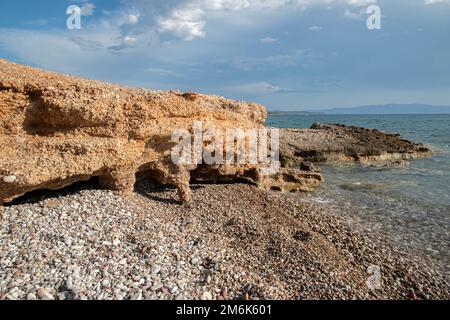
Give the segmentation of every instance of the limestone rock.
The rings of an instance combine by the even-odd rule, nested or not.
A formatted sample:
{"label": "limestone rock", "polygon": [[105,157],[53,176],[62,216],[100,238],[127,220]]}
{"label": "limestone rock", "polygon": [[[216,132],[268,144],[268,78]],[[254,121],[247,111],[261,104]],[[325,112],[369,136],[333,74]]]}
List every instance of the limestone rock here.
{"label": "limestone rock", "polygon": [[175,145],[171,138],[174,129],[192,130],[193,121],[201,121],[204,128],[212,127],[223,132],[229,128],[245,130],[262,128],[267,115],[266,109],[261,105],[230,100],[222,97],[172,91],[150,91],[143,89],[134,89],[57,74],[0,60],[0,141],[2,148],[0,152],[0,204],[10,201],[30,191],[41,189],[59,189],[74,183],[97,177],[103,187],[128,195],[132,193],[136,179],[142,176],[149,176],[164,184],[173,184],[178,188],[180,199],[188,202],[190,198],[190,177],[202,178],[215,174],[233,179],[247,179],[259,185],[258,165],[203,167],[196,165],[175,165],[171,160],[171,151]]}

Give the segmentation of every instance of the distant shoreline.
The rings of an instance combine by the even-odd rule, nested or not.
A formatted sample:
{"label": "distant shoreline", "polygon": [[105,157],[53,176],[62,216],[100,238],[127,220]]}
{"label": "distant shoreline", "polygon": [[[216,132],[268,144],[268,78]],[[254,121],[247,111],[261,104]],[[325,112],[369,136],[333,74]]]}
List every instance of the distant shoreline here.
{"label": "distant shoreline", "polygon": [[291,111],[276,110],[268,113],[270,114],[275,113],[287,113],[291,114],[295,113],[309,115],[309,114],[318,115],[316,114],[325,115],[439,115],[450,114],[450,106],[444,106],[421,104],[387,104],[385,105],[369,105],[353,107],[344,107],[315,110]]}
{"label": "distant shoreline", "polygon": [[270,116],[275,115],[287,115],[285,114],[294,115],[299,115],[314,116],[318,115],[325,116],[327,115],[334,116],[340,115],[338,116],[355,115],[362,115],[383,116],[390,116],[411,115],[417,115],[424,116],[431,115],[435,116],[442,115],[450,115],[450,113],[396,113],[394,114],[382,113],[338,113],[340,114],[334,113],[325,113],[319,112],[315,113],[298,111],[277,111],[275,112],[268,112],[269,117]]}

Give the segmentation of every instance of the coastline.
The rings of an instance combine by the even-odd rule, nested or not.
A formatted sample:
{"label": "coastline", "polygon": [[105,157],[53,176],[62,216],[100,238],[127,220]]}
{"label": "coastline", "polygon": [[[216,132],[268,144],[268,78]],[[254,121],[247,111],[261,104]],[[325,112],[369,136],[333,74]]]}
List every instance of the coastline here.
{"label": "coastline", "polygon": [[[0,135],[4,148],[0,155],[0,208],[0,299],[99,299],[224,299],[449,299],[448,267],[417,252],[402,250],[383,236],[351,221],[337,209],[273,190],[292,192],[316,190],[324,180],[316,164],[337,160],[364,163],[382,160],[381,166],[402,166],[410,159],[429,156],[431,152],[425,145],[402,139],[399,135],[361,127],[315,123],[311,129],[281,129],[279,150],[281,166],[276,174],[262,175],[267,163],[250,163],[231,165],[219,161],[201,165],[173,161],[173,128],[189,133],[194,122],[219,130],[221,139],[229,129],[260,130],[266,135],[266,109],[261,105],[188,92],[133,89],[60,75],[0,60],[0,99],[5,115],[1,118]],[[216,156],[226,150],[225,145],[218,144]]]}
{"label": "coastline", "polygon": [[[448,272],[434,261],[414,253],[401,251],[377,234],[364,232],[364,227],[356,228],[341,216],[324,205],[305,201],[300,198],[266,191],[245,184],[193,185],[193,203],[181,205],[174,199],[176,189],[164,188],[146,180],[138,183],[135,194],[129,198],[122,198],[109,191],[98,190],[94,182],[80,184],[61,191],[46,193],[38,192],[28,195],[22,204],[16,203],[2,208],[0,225],[2,268],[0,275],[0,299],[213,299],[445,299],[450,298]],[[366,283],[371,275],[366,272],[372,266],[379,266],[381,273],[381,289],[371,290]]]}

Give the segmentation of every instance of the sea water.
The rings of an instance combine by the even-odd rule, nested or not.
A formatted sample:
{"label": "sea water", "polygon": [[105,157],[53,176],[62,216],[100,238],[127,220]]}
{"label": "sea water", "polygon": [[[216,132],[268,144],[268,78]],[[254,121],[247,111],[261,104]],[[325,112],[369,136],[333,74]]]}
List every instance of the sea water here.
{"label": "sea water", "polygon": [[375,167],[351,164],[343,165],[321,165],[326,180],[319,190],[313,193],[301,196],[313,201],[325,202],[330,206],[336,208],[338,212],[363,223],[368,232],[379,232],[404,248],[420,252],[436,259],[448,267],[450,263],[449,247],[450,243],[450,115],[318,115],[280,114],[269,116],[267,125],[282,128],[309,128],[314,122],[329,123],[338,123],[376,129],[387,132],[400,133],[403,138],[425,144],[435,151],[434,155],[428,159],[414,160],[406,167]]}

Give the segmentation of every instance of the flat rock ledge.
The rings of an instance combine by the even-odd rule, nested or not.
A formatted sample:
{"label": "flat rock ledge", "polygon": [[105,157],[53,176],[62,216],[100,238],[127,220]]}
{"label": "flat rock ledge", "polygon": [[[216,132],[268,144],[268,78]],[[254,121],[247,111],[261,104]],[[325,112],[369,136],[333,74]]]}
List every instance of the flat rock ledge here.
{"label": "flat rock ledge", "polygon": [[305,162],[313,163],[332,162],[358,162],[363,164],[384,165],[401,165],[406,163],[410,160],[424,158],[431,155],[432,151],[425,145],[402,139],[399,134],[385,133],[375,129],[369,129],[339,124],[324,124],[316,123],[309,129],[285,129],[281,130],[280,153],[282,165],[289,167],[305,166]]}

